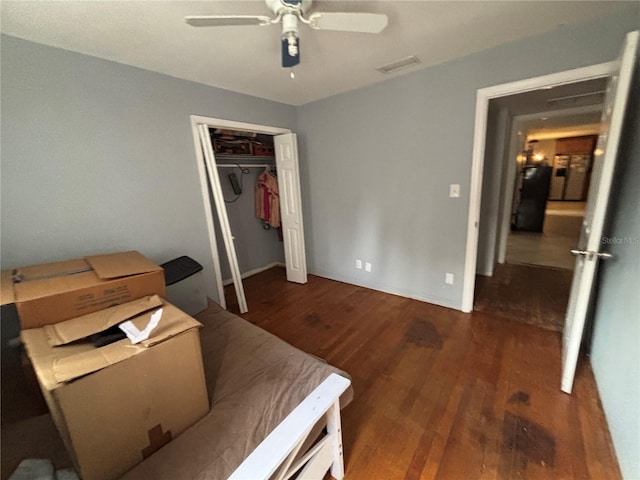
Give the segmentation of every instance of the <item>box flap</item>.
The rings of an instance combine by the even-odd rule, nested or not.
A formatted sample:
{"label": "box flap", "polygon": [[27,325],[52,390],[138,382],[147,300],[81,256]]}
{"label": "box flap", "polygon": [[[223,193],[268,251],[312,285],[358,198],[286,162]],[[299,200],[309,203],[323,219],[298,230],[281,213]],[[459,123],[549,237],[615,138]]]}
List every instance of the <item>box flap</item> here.
{"label": "box flap", "polygon": [[163,305],[162,299],[158,295],[149,296],[120,305],[115,306],[56,324],[44,326],[44,332],[50,345],[55,346],[63,345],[89,336],[96,333],[102,332],[115,325],[119,324],[144,312]]}
{"label": "box flap", "polygon": [[38,280],[67,276],[79,273],[90,271],[92,267],[83,259],[70,260],[22,267],[15,269],[22,282],[28,282]]}
{"label": "box flap", "polygon": [[[83,259],[64,261],[17,268],[15,269],[2,271],[1,279],[2,279],[1,289],[2,305],[31,299],[40,295],[44,292],[48,293],[52,290],[47,286],[56,282],[59,278],[90,271],[92,267]],[[33,294],[29,293],[32,289],[38,291]]]}
{"label": "box flap", "polygon": [[[60,384],[102,369],[136,355],[143,353],[146,349],[189,330],[203,326],[199,322],[177,308],[165,302],[163,306],[163,314],[159,324],[152,332],[148,339],[136,345],[132,345],[130,339],[124,339],[106,346],[54,359],[52,367],[55,380]],[[142,330],[148,324],[153,311],[142,314],[131,320],[138,329]],[[69,346],[54,347],[54,349],[65,349]]]}
{"label": "box flap", "polygon": [[16,302],[27,302],[32,300],[55,295],[75,290],[100,283],[100,281],[92,271],[85,272],[57,277],[40,278],[36,281],[25,281],[18,283],[14,283],[14,293]]}
{"label": "box flap", "polygon": [[119,253],[101,255],[86,257],[86,260],[93,269],[98,277],[102,279],[111,279],[161,270],[163,269],[136,251],[130,251]]}
{"label": "box flap", "polygon": [[87,351],[70,356],[54,359],[52,365],[54,378],[57,383],[64,383],[74,379],[97,371],[125,360],[134,356],[142,351],[146,350],[145,346],[131,345],[128,339],[125,339],[94,350]]}
{"label": "box flap", "polygon": [[5,305],[10,304],[15,302],[15,298],[13,286],[12,275],[12,270],[5,270],[0,273],[0,305]]}

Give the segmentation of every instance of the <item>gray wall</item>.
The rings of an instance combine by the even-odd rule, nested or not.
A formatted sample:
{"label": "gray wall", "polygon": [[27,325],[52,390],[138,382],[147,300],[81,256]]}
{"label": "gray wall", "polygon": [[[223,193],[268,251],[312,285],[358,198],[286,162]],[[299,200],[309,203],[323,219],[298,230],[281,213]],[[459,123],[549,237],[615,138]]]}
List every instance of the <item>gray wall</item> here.
{"label": "gray wall", "polygon": [[[254,187],[258,176],[263,172],[264,168],[250,168],[248,174],[244,175],[243,184],[243,192],[234,203],[226,203],[229,221],[233,235],[240,272],[243,273],[266,266],[273,263],[285,263],[283,242],[279,241],[278,234],[276,229],[265,230],[262,225],[263,222],[255,217]],[[227,176],[233,171],[240,182],[241,177],[239,168],[223,168],[218,169],[224,197],[228,201],[236,199]],[[218,235],[218,247],[220,254],[222,280],[231,280],[231,274],[224,247],[222,236]]]}
{"label": "gray wall", "polygon": [[626,128],[621,139],[620,152],[608,215],[610,223],[605,236],[612,242],[603,246],[603,250],[612,253],[616,258],[601,263],[597,296],[591,354],[591,362],[624,479],[637,479],[640,472],[640,298],[638,294],[640,283],[640,65],[637,65],[635,83],[629,104]]}
{"label": "gray wall", "polygon": [[[411,296],[456,308],[460,308],[476,89],[488,86],[611,60],[616,56],[626,32],[638,27],[638,7],[590,25],[564,28],[294,109],[288,106],[225,91],[86,56],[2,36],[2,107],[1,186],[2,269],[103,251],[137,249],[160,262],[186,253],[204,264],[209,295],[216,297],[188,115],[196,114],[295,129],[297,112],[309,267],[312,273]],[[592,361],[621,465],[628,479],[638,468],[638,302],[638,254],[629,244],[611,247],[621,260],[604,266],[597,310]],[[637,125],[635,138],[627,159],[612,235],[638,237],[638,161]],[[373,263],[372,273],[354,269],[355,257]],[[448,199],[448,184],[461,183],[460,199]],[[444,286],[444,272],[455,273],[455,285]]]}
{"label": "gray wall", "polygon": [[294,107],[206,86],[127,66],[2,35],[1,49],[2,163],[1,187],[2,269],[92,254],[135,248],[160,263],[185,253],[204,265],[207,291],[212,298],[216,296],[189,116],[194,114],[294,129],[296,114]]}
{"label": "gray wall", "polygon": [[[620,14],[578,27],[563,27],[545,34],[505,45],[364,88],[302,106],[298,110],[301,156],[305,161],[301,167],[307,248],[310,272],[331,278],[401,294],[456,308],[461,306],[476,91],[480,88],[612,60],[616,57],[626,32],[638,27],[638,6],[630,6]],[[373,263],[373,273],[353,268],[356,257]],[[449,183],[461,183],[461,198],[448,199]],[[455,285],[444,284],[445,272],[455,273]]]}
{"label": "gray wall", "polygon": [[508,142],[510,135],[510,125],[512,118],[506,108],[499,108],[490,101],[487,124],[480,217],[480,223],[478,235],[478,247],[476,267],[476,273],[481,275],[492,276],[496,259],[498,226],[502,216],[502,205],[503,195],[502,188],[507,168]]}

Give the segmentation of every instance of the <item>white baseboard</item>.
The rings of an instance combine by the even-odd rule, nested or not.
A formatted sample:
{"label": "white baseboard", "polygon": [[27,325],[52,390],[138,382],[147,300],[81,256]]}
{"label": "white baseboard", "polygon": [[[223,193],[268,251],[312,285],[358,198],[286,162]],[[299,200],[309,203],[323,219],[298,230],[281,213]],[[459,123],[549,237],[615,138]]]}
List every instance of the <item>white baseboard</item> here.
{"label": "white baseboard", "polygon": [[453,300],[436,295],[419,295],[404,289],[377,282],[362,282],[362,280],[354,277],[344,276],[338,276],[325,270],[314,268],[310,273],[317,276],[374,290],[386,293],[416,300],[457,310],[461,310],[461,306]]}
{"label": "white baseboard", "polygon": [[[279,262],[274,262],[261,267],[259,267],[248,271],[241,274],[241,278],[244,279],[272,268],[278,266],[283,267],[287,266],[283,263]],[[223,280],[223,285],[226,286],[233,284],[233,279],[230,278]]]}

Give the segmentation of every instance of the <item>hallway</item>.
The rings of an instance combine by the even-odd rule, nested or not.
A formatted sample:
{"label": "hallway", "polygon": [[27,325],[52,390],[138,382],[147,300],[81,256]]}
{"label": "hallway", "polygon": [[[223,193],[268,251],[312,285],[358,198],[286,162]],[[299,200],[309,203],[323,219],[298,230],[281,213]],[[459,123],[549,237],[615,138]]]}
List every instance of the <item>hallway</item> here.
{"label": "hallway", "polygon": [[476,276],[476,294],[474,310],[485,313],[492,316],[519,321],[554,331],[562,331],[570,290],[572,278],[572,270],[531,265],[506,264],[496,266],[493,277]]}
{"label": "hallway", "polygon": [[571,255],[570,250],[577,248],[579,240],[581,227],[584,216],[585,202],[567,202],[549,201],[546,208],[543,232],[510,231],[507,242],[506,262],[512,264],[520,264],[546,266],[573,270],[576,258]]}

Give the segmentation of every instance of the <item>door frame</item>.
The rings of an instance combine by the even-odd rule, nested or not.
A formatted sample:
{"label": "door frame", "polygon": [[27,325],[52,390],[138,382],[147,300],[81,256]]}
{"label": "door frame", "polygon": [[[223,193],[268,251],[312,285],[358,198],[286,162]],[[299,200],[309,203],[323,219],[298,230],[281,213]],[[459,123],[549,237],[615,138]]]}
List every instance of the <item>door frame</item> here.
{"label": "door frame", "polygon": [[525,92],[609,76],[615,70],[615,61],[608,62],[570,70],[483,88],[477,90],[473,147],[472,154],[472,164],[470,184],[467,229],[461,310],[469,314],[473,309],[480,215],[480,210],[487,124],[489,101],[493,99]]}
{"label": "door frame", "polygon": [[[205,166],[205,159],[200,146],[200,139],[197,126],[204,124],[211,128],[219,128],[232,130],[249,131],[262,134],[277,135],[293,133],[291,129],[255,124],[197,115],[191,115],[190,119],[202,196],[211,256],[214,268],[214,273],[216,277],[216,287],[219,303],[226,310],[226,304],[223,281],[221,273],[219,251],[217,245],[217,240],[214,226],[212,205],[210,200],[208,175]],[[211,185],[212,189],[222,187],[219,185]],[[213,166],[218,167],[214,155]]]}

